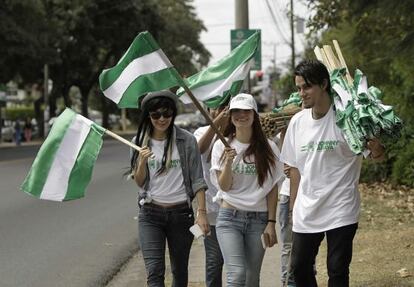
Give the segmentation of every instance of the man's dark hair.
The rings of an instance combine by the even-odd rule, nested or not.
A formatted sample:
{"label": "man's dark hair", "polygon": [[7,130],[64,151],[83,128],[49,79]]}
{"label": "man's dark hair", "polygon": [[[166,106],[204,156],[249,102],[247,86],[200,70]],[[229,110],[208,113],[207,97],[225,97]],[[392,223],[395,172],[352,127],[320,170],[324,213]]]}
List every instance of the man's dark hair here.
{"label": "man's dark hair", "polygon": [[294,71],[294,75],[303,77],[306,84],[321,85],[325,84],[324,83],[325,78],[328,84],[326,90],[330,95],[331,89],[330,78],[328,70],[324,64],[317,60],[304,60],[297,65]]}

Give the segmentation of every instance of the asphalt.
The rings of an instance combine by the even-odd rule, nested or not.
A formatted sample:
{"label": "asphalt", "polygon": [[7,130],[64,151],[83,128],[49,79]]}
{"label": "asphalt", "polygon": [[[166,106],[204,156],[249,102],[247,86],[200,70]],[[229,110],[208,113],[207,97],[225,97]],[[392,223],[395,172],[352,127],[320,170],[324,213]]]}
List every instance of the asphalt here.
{"label": "asphalt", "polygon": [[[109,281],[105,287],[136,287],[146,286],[146,275],[144,263],[141,253],[138,251],[122,266],[117,274]],[[278,244],[273,247],[267,249],[265,255],[261,271],[261,281],[260,286],[265,287],[281,287],[280,278],[280,245]],[[194,239],[190,254],[189,271],[189,287],[196,287],[205,286],[205,254],[203,241]],[[166,254],[166,286],[171,286],[171,275],[167,249]],[[0,142],[0,149],[3,153],[9,148],[17,147],[14,142]],[[41,140],[35,140],[27,143],[23,142],[20,147],[31,146],[40,146],[42,142]],[[129,140],[131,134],[127,133],[122,136]],[[223,277],[223,282],[225,282],[225,270],[224,268]]]}

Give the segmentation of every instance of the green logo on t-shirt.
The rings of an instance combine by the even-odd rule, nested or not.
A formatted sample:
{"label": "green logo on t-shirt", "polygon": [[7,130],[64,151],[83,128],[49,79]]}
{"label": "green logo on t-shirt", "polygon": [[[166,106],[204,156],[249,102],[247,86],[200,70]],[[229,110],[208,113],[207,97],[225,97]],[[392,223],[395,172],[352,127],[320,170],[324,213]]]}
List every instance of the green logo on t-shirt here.
{"label": "green logo on t-shirt", "polygon": [[301,146],[301,152],[305,152],[322,151],[331,151],[335,149],[339,142],[338,140],[331,140],[329,141],[321,141],[316,143],[312,141],[305,145]]}
{"label": "green logo on t-shirt", "polygon": [[234,173],[238,174],[255,175],[257,174],[255,164],[243,164],[239,163],[235,165],[234,165],[232,169]]}
{"label": "green logo on t-shirt", "polygon": [[[156,160],[150,159],[148,162],[148,166],[150,170],[157,170],[160,168],[161,168],[162,163],[160,160]],[[180,159],[174,159],[176,160],[171,160],[170,165],[169,164],[168,168],[176,168],[181,167],[180,163]]]}

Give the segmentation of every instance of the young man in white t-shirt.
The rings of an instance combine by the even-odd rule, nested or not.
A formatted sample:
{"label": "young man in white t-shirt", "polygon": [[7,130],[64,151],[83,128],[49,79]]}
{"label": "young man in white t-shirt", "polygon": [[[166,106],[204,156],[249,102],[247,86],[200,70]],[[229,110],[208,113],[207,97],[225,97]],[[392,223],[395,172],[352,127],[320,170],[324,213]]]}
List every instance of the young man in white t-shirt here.
{"label": "young man in white t-shirt", "polygon": [[[320,61],[308,60],[300,63],[295,70],[295,83],[303,101],[304,109],[293,117],[287,130],[281,154],[281,160],[291,167],[290,171],[291,187],[291,203],[293,207],[293,229],[292,266],[297,287],[310,287],[317,286],[313,265],[316,256],[321,242],[326,234],[328,247],[327,264],[329,280],[328,287],[336,287],[349,286],[349,267],[352,257],[352,242],[357,229],[360,204],[360,200],[357,187],[359,179],[362,157],[353,153],[345,140],[341,130],[337,127],[335,119],[335,112],[330,94],[330,82],[329,73],[326,68]],[[368,142],[368,148],[371,152],[371,157],[376,160],[382,160],[385,153],[384,148],[378,140],[374,139]]]}
{"label": "young man in white t-shirt", "polygon": [[[212,184],[210,179],[211,157],[212,148],[216,140],[216,135],[211,126],[204,126],[199,128],[194,132],[194,136],[196,137],[201,156],[205,181],[206,181],[208,188],[206,192],[206,210],[210,225],[210,235],[205,236],[204,243],[206,256],[205,257],[205,267],[206,287],[222,287],[222,271],[224,262],[217,238],[215,227],[219,208],[219,203],[213,202],[213,198],[217,195],[217,188]],[[216,127],[223,131],[227,127],[228,123],[229,115],[227,106],[230,98],[222,104],[216,109],[210,109],[210,114]]]}

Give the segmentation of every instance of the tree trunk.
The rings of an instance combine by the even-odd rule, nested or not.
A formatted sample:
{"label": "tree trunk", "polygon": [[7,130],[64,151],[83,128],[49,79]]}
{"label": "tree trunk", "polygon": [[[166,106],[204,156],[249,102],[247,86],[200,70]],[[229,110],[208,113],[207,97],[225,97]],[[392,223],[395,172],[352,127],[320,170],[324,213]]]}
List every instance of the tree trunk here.
{"label": "tree trunk", "polygon": [[43,113],[41,107],[42,102],[43,104],[43,97],[40,97],[40,98],[34,101],[34,112],[36,121],[38,126],[39,131],[39,135],[42,139],[44,136],[44,124]]}
{"label": "tree trunk", "polygon": [[113,128],[109,126],[109,115],[108,108],[107,99],[99,89],[97,89],[95,93],[96,97],[100,97],[102,112],[102,124],[104,128],[109,128],[107,129]]}

